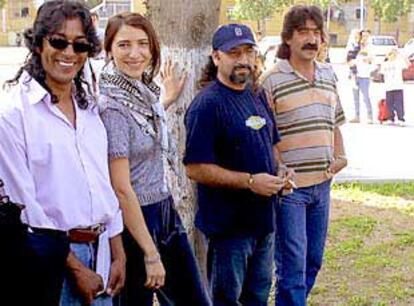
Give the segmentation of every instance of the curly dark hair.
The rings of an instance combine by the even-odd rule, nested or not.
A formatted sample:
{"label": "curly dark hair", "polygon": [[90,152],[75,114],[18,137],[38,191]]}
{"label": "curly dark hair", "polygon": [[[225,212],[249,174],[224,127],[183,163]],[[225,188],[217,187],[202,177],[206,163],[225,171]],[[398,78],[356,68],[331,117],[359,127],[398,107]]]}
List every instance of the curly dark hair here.
{"label": "curly dark hair", "polygon": [[217,74],[218,70],[213,61],[212,56],[209,56],[208,61],[202,70],[200,79],[198,80],[197,87],[199,89],[201,89],[208,85],[211,81],[213,81],[217,78]]}
{"label": "curly dark hair", "polygon": [[[36,18],[32,28],[25,30],[24,35],[25,46],[29,49],[29,53],[24,64],[18,71],[16,75],[13,79],[6,81],[4,85],[12,86],[17,84],[24,70],[50,93],[52,103],[59,103],[58,98],[48,86],[46,83],[46,73],[41,62],[41,56],[39,50],[42,50],[43,43],[43,39],[50,34],[59,31],[66,19],[78,18],[82,25],[87,40],[91,47],[87,57],[93,57],[101,51],[101,45],[95,29],[92,22],[91,15],[87,7],[80,2],[67,0],[55,0],[48,1],[41,5],[37,12]],[[74,79],[76,91],[75,96],[78,106],[82,109],[86,109],[88,106],[87,94],[83,85],[86,85],[90,95],[91,91],[89,84],[85,81],[82,68],[77,74]]]}
{"label": "curly dark hair", "polygon": [[287,13],[284,18],[282,31],[281,33],[282,43],[279,47],[277,53],[277,57],[283,59],[290,59],[290,48],[286,41],[292,38],[294,31],[300,28],[305,26],[307,20],[311,20],[315,23],[317,27],[321,32],[322,41],[326,40],[326,35],[324,29],[324,21],[322,12],[320,8],[316,6],[312,5],[296,5],[291,8]]}

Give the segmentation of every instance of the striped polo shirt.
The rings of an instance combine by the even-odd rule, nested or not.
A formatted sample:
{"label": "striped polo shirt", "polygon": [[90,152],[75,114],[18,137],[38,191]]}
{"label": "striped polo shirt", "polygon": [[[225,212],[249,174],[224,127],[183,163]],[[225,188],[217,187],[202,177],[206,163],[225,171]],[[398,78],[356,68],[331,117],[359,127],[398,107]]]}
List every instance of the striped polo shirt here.
{"label": "striped polo shirt", "polygon": [[333,158],[334,136],[334,128],[339,126],[346,121],[336,88],[336,77],[330,64],[315,63],[315,80],[311,82],[294,69],[287,60],[279,60],[275,66],[262,76],[262,84],[274,104],[277,124],[281,139],[278,145],[282,160],[287,166],[293,168],[296,173],[295,181],[298,187],[305,187],[315,185],[323,182],[330,178],[327,170]]}

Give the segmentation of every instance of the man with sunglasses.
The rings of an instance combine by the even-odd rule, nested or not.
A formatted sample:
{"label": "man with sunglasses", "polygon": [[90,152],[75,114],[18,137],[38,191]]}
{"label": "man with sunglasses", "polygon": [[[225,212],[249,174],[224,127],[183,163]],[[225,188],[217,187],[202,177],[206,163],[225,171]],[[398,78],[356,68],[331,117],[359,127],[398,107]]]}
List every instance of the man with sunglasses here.
{"label": "man with sunglasses", "polygon": [[125,257],[120,236],[123,225],[118,201],[111,187],[108,170],[106,131],[100,119],[97,107],[90,93],[89,86],[83,82],[83,67],[86,59],[100,52],[100,43],[96,35],[88,9],[82,4],[74,1],[57,0],[45,2],[39,9],[33,27],[25,32],[25,42],[31,54],[14,79],[6,83],[10,85],[16,85],[9,103],[2,103],[3,108],[0,112],[0,176],[4,179],[7,193],[15,201],[25,205],[21,220],[28,225],[27,242],[27,276],[24,281],[29,285],[22,289],[28,300],[27,305],[80,305],[87,304],[112,305],[112,295],[118,293],[123,285],[125,272]]}

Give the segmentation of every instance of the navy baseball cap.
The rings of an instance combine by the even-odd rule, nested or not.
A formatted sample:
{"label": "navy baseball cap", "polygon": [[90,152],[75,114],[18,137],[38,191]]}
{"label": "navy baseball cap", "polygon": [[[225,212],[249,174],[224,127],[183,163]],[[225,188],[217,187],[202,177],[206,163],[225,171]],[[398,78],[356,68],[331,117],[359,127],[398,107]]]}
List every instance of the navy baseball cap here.
{"label": "navy baseball cap", "polygon": [[244,44],[252,45],[256,45],[255,39],[253,34],[251,30],[248,26],[241,24],[227,24],[219,27],[215,32],[213,36],[212,43],[213,50],[219,50],[224,52],[228,52],[231,48],[237,47]]}

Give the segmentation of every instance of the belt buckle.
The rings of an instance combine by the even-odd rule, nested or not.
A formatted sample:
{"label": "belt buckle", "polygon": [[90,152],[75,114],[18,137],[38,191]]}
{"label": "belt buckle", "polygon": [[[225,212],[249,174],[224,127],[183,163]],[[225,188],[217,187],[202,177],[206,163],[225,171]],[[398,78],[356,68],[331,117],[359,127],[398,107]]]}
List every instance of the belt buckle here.
{"label": "belt buckle", "polygon": [[99,234],[103,233],[105,231],[105,227],[102,223],[98,223],[98,224],[91,226],[90,229],[94,232],[98,233]]}

